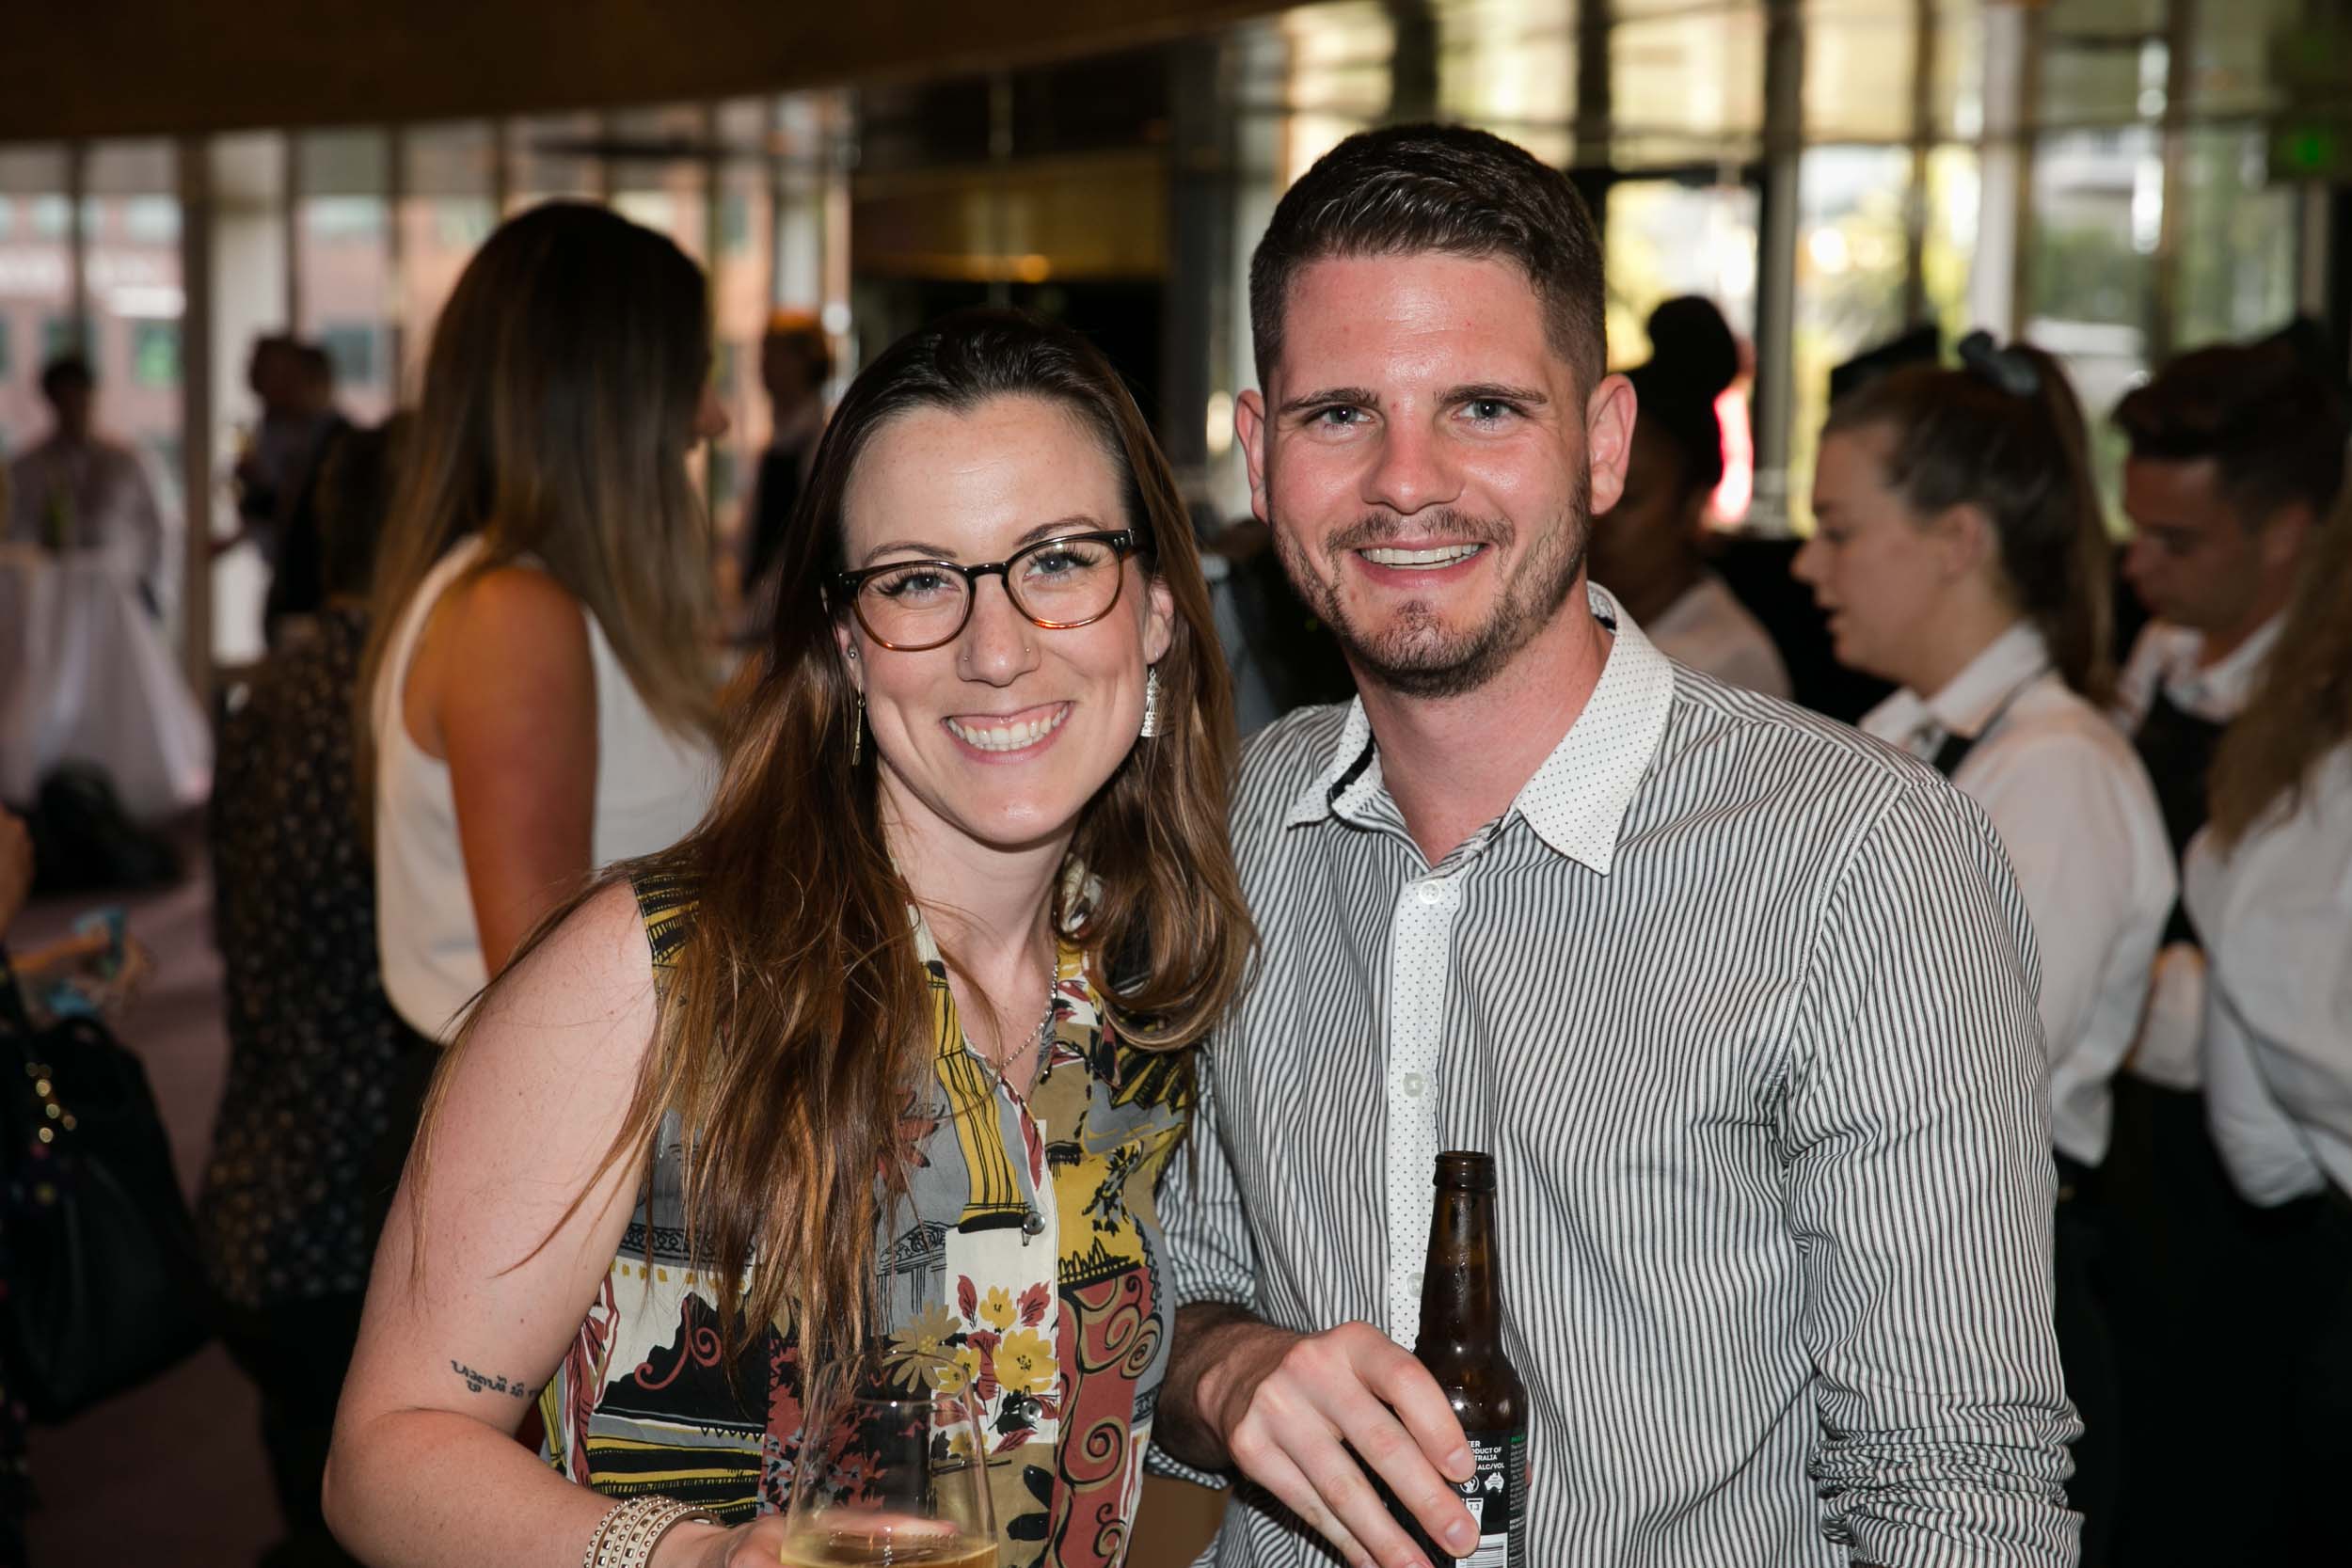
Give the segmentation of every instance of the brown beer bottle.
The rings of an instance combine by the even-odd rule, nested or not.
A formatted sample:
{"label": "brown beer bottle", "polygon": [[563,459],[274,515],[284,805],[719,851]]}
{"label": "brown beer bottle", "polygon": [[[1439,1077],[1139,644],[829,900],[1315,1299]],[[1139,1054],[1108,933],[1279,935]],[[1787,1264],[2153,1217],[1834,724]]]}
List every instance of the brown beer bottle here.
{"label": "brown beer bottle", "polygon": [[1533,1568],[1526,1543],[1529,1413],[1524,1385],[1503,1352],[1502,1340],[1502,1286],[1495,1219],[1496,1168],[1489,1154],[1449,1151],[1437,1155],[1435,1202],[1424,1275],[1416,1356],[1446,1391],[1474,1456],[1474,1476],[1455,1487],[1479,1528],[1479,1542],[1470,1554],[1457,1558],[1427,1540],[1417,1527],[1410,1531],[1435,1568]]}

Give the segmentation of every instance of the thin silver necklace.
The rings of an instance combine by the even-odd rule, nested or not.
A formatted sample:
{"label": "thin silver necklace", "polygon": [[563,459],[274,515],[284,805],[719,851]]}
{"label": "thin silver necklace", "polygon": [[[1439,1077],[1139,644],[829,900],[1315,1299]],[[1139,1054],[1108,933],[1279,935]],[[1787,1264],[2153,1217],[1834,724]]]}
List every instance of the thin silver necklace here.
{"label": "thin silver necklace", "polygon": [[1033,1051],[1041,1050],[1050,1038],[1057,1009],[1058,958],[1049,964],[1049,976],[1045,1007],[1038,1027],[1021,1048],[1007,1057],[1001,1065],[989,1062],[984,1055],[980,1058],[991,1069],[1001,1084],[1011,1086],[1013,1068]]}

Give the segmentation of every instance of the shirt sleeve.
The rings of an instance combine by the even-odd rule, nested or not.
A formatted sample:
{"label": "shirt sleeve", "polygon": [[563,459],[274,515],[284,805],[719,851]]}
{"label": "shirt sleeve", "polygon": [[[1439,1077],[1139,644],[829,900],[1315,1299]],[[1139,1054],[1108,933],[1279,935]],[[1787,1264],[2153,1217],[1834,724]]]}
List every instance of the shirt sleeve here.
{"label": "shirt sleeve", "polygon": [[2324,1190],[2328,1175],[2314,1145],[2323,1138],[2352,1148],[2352,1070],[2343,1044],[2352,1037],[2352,801],[2336,796],[2352,779],[2352,767],[2339,766],[2312,783],[2295,814],[2257,825],[2225,860],[2207,834],[2192,847],[2186,881],[2189,911],[2208,942],[2205,1032],[2208,1119],[2220,1153],[2242,1195],[2268,1207]]}
{"label": "shirt sleeve", "polygon": [[[1257,1275],[1256,1254],[1237,1178],[1223,1141],[1216,1106],[1214,1045],[1200,1047],[1198,1068],[1198,1097],[1189,1135],[1175,1156],[1158,1198],[1169,1300],[1168,1320],[1172,1327],[1176,1312],[1188,1306],[1216,1302],[1254,1310]],[[1154,1445],[1145,1454],[1149,1472],[1217,1488],[1228,1486],[1231,1478],[1186,1465]]]}
{"label": "shirt sleeve", "polygon": [[[1984,810],[1997,832],[2032,924],[2040,962],[2039,1015],[2052,1064],[2065,1062],[2084,1046],[2119,946],[2130,942],[2142,990],[2175,889],[2169,855],[2156,851],[2162,829],[2155,803],[2141,782],[2086,736],[2037,735],[2030,743],[1991,750],[1982,779],[1970,779],[1965,790]],[[2131,1042],[2128,1036],[2101,1043],[2114,1053],[2108,1060],[2075,1065],[2068,1078],[2105,1081]],[[2148,835],[2136,843],[2135,818]],[[2076,1156],[2096,1164],[2096,1149]]]}
{"label": "shirt sleeve", "polygon": [[2077,1562],[2080,1519],[2065,1507],[2069,1445],[2082,1430],[2065,1393],[2052,1323],[2052,1217],[2056,1183],[2047,1127],[2032,930],[1994,834],[1978,808],[1934,780],[1910,783],[1864,833],[1828,902],[1807,977],[1807,999],[1783,1106],[1788,1221],[1805,1258],[1801,1331],[1814,1365],[1820,1434],[1811,1465],[1830,1534],[1862,1562],[1914,1568],[2064,1568]]}

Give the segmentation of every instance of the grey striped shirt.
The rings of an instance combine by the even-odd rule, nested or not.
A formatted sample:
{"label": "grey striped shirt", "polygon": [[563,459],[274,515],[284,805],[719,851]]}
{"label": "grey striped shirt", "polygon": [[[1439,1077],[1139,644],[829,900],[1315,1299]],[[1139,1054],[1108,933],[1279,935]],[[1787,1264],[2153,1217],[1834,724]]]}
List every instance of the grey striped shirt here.
{"label": "grey striped shirt", "polygon": [[[1847,729],[1672,665],[1597,588],[1592,609],[1618,627],[1605,673],[1580,719],[1506,813],[1432,869],[1406,832],[1360,706],[1298,712],[1252,740],[1234,803],[1234,845],[1264,942],[1262,969],[1208,1057],[1194,1161],[1178,1160],[1162,1202],[1177,1299],[1231,1301],[1300,1332],[1363,1319],[1410,1342],[1434,1148],[1486,1149],[1498,1156],[1507,1346],[1533,1403],[1531,1551],[1540,1568],[2074,1564],[2078,1524],[2062,1500],[2074,1418],[2050,1328],[2051,1167],[2029,925],[1995,836],[1977,809],[1927,768]],[[1247,1491],[1205,1560],[1229,1568],[1304,1568],[1336,1559],[1268,1497]]]}

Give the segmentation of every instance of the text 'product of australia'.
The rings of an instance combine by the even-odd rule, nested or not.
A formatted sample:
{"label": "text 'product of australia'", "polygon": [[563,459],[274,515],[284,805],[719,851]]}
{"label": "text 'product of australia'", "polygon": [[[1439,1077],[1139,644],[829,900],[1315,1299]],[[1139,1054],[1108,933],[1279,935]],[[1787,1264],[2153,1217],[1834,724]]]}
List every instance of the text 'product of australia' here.
{"label": "text 'product of australia'", "polygon": [[1479,1541],[1470,1554],[1457,1558],[1430,1543],[1418,1528],[1410,1532],[1436,1568],[1533,1568],[1525,1543],[1529,1419],[1525,1386],[1502,1348],[1502,1302],[1495,1214],[1497,1178],[1494,1159],[1488,1154],[1448,1151],[1436,1156],[1436,1192],[1415,1355],[1446,1391],[1476,1461],[1472,1477],[1456,1489],[1479,1528]]}

